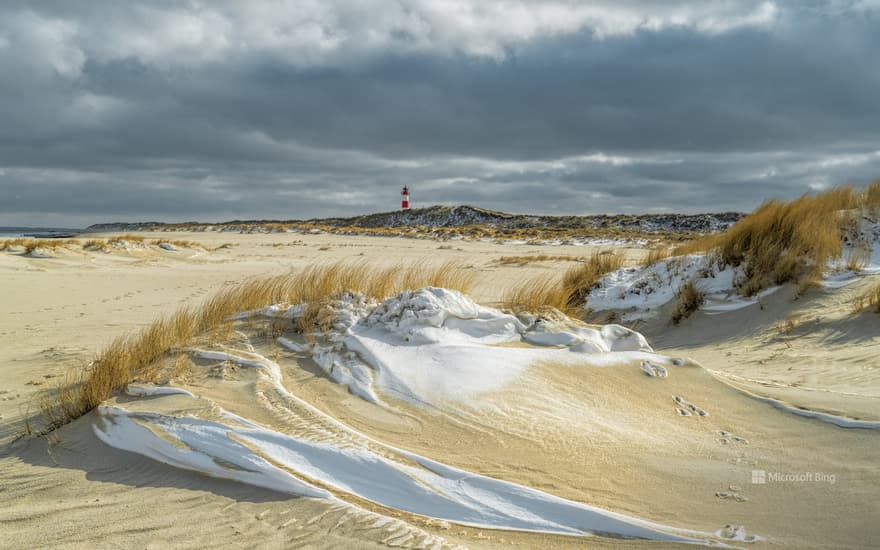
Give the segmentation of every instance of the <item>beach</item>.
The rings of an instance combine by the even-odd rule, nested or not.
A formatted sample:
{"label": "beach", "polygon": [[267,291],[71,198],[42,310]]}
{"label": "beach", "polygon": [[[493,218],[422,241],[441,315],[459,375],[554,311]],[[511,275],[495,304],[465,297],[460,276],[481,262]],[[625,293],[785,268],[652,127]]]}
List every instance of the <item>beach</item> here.
{"label": "beach", "polygon": [[[691,547],[686,539],[789,548],[859,548],[876,535],[876,430],[850,429],[785,411],[778,403],[820,411],[830,417],[880,421],[878,369],[865,361],[879,346],[867,318],[852,319],[835,308],[860,286],[824,291],[799,304],[781,292],[763,304],[715,316],[700,313],[674,328],[660,320],[639,322],[668,378],[645,376],[643,357],[623,356],[613,364],[566,364],[548,350],[547,361],[518,371],[506,384],[490,384],[467,400],[452,399],[449,394],[412,394],[431,406],[421,406],[411,397],[382,393],[382,405],[366,401],[294,349],[267,347],[256,335],[260,324],[241,325],[249,346],[225,348],[232,358],[201,357],[190,379],[167,384],[190,394],[129,392],[43,438],[21,437],[23,420],[38,406],[38,394],[70,370],[86,364],[115,337],[147,325],[158,315],[198,303],[218,290],[250,277],[283,274],[313,264],[359,260],[379,267],[454,262],[476,273],[471,298],[484,306],[500,305],[506,287],[566,267],[570,260],[503,264],[501,257],[537,255],[585,257],[591,248],[315,234],[208,233],[159,234],[195,244],[173,250],[134,246],[111,252],[62,251],[47,259],[0,254],[5,295],[0,331],[3,377],[0,399],[3,451],[0,468],[6,503],[0,516],[3,538],[12,546],[272,547],[305,545],[319,547],[427,546],[506,547]],[[432,517],[427,508],[399,509],[388,491],[337,480],[352,468],[313,474],[310,485],[329,492],[333,498],[303,498],[270,483],[234,481],[235,475],[208,475],[184,458],[156,460],[155,444],[118,432],[130,421],[147,428],[156,417],[200,419],[202,429],[240,430],[232,441],[270,441],[246,425],[230,424],[226,413],[248,420],[294,445],[297,439],[362,450],[399,469],[417,457],[559,498],[660,526],[656,540],[564,534],[561,528],[508,528]],[[796,308],[809,319],[833,315],[852,325],[848,341],[831,342],[820,331],[786,342],[767,336]],[[162,423],[157,440],[180,446],[196,428]],[[298,467],[254,442],[247,447],[286,472]],[[264,360],[281,366],[275,381],[246,365]],[[645,249],[622,249],[627,265],[635,265]],[[783,368],[795,354],[819,356],[817,360]],[[753,483],[754,470],[770,475],[768,483]],[[217,449],[214,462],[239,455]],[[689,404],[707,413],[682,416]]]}

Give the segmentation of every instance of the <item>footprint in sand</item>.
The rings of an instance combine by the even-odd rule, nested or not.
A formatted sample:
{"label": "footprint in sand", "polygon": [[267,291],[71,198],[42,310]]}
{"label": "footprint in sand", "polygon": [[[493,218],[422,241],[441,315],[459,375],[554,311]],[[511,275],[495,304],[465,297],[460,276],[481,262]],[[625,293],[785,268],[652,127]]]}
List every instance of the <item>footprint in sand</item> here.
{"label": "footprint in sand", "polygon": [[715,496],[723,500],[732,500],[738,502],[745,502],[749,499],[741,493],[742,489],[741,487],[734,485],[730,485],[726,491],[720,491],[715,493]]}
{"label": "footprint in sand", "polygon": [[764,540],[760,537],[755,535],[747,535],[743,526],[729,524],[715,533],[717,537],[727,540],[743,542],[754,542]]}
{"label": "footprint in sand", "polygon": [[666,368],[662,366],[657,365],[648,361],[643,361],[640,368],[648,377],[665,378],[668,376],[668,372]]}
{"label": "footprint in sand", "polygon": [[695,415],[703,417],[708,416],[708,412],[700,407],[690,402],[679,396],[673,396],[674,402],[678,405],[677,410],[680,415],[688,417]]}
{"label": "footprint in sand", "polygon": [[718,432],[721,437],[717,440],[722,444],[740,444],[745,445],[749,444],[748,439],[735,435],[727,431],[721,430]]}

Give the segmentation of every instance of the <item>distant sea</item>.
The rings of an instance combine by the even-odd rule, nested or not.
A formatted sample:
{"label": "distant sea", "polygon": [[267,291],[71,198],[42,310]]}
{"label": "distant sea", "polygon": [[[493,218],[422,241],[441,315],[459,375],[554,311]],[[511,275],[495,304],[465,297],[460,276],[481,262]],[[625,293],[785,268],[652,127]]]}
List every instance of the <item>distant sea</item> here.
{"label": "distant sea", "polygon": [[0,238],[21,237],[49,238],[74,236],[80,234],[82,229],[60,228],[36,227],[0,227]]}

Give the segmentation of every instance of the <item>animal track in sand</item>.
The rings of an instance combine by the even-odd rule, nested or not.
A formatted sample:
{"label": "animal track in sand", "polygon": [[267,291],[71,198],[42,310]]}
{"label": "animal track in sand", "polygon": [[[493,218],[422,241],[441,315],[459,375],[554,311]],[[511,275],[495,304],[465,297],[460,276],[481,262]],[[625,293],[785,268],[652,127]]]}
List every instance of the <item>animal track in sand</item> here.
{"label": "animal track in sand", "polygon": [[755,535],[747,535],[743,526],[729,524],[715,533],[719,538],[727,540],[743,542],[754,542],[764,540],[760,537]]}
{"label": "animal track in sand", "polygon": [[715,493],[715,496],[723,500],[732,500],[738,502],[745,502],[749,499],[741,493],[742,489],[741,487],[734,485],[730,485],[726,491],[720,491]]}
{"label": "animal track in sand", "polygon": [[695,414],[702,417],[706,417],[709,413],[705,410],[679,396],[673,396],[673,400],[678,406],[677,410],[680,415],[688,417]]}
{"label": "animal track in sand", "polygon": [[668,376],[668,372],[666,368],[662,366],[654,364],[649,361],[643,361],[640,368],[648,377],[665,378]]}
{"label": "animal track in sand", "polygon": [[720,438],[717,440],[722,444],[730,444],[730,443],[747,445],[749,443],[748,439],[735,435],[730,432],[724,430],[720,430],[719,432]]}

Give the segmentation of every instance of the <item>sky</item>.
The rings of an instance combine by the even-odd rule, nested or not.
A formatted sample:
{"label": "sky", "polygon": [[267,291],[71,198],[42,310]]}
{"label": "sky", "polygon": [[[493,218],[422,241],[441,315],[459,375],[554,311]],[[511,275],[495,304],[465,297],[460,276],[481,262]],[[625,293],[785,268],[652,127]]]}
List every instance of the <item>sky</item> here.
{"label": "sky", "polygon": [[98,222],[308,218],[398,209],[401,186],[410,185],[413,205],[470,204],[503,211],[558,214],[747,211],[769,198],[789,198],[850,182],[860,186],[880,178],[880,0],[726,1],[695,0],[493,1],[485,0],[111,1],[73,0],[22,2],[6,0],[0,14],[0,225],[79,227]]}

